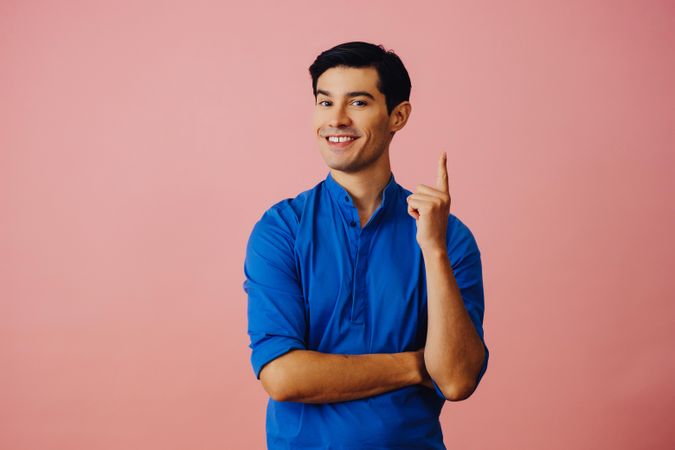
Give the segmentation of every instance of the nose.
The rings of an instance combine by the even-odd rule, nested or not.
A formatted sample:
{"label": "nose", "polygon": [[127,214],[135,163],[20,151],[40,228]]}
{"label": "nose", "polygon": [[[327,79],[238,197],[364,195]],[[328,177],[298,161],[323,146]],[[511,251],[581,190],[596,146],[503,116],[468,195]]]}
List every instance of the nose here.
{"label": "nose", "polygon": [[329,126],[331,127],[338,128],[342,126],[348,126],[351,124],[351,120],[348,115],[345,106],[337,106],[332,109],[331,116],[329,120]]}

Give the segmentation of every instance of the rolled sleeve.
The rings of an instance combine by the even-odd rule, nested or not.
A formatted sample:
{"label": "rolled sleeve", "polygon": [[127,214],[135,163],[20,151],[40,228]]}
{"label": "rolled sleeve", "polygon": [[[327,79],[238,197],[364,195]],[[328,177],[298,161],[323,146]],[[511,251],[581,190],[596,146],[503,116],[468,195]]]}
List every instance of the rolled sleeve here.
{"label": "rolled sleeve", "polygon": [[[482,367],[476,379],[476,387],[480,383],[488,367],[489,350],[485,342],[483,326],[484,312],[484,293],[481,254],[474,237],[470,230],[458,218],[451,234],[448,235],[448,251],[454,275],[462,296],[465,308],[483,344],[485,351],[485,355]],[[436,393],[442,398],[447,399],[436,383],[432,380]]]}
{"label": "rolled sleeve", "polygon": [[304,300],[295,262],[293,237],[290,228],[277,208],[270,208],[254,226],[247,244],[244,266],[245,279],[242,286],[248,297],[247,310],[251,355],[251,362],[255,376],[259,380],[261,368],[276,358],[294,349],[306,349],[306,335],[307,327]]}

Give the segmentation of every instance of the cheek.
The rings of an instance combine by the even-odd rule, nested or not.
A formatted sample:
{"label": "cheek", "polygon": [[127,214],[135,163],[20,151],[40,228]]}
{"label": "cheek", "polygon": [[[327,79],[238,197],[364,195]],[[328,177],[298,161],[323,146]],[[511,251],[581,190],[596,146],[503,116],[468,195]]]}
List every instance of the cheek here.
{"label": "cheek", "polygon": [[323,116],[321,113],[315,112],[312,116],[312,125],[317,129],[323,124],[324,120]]}

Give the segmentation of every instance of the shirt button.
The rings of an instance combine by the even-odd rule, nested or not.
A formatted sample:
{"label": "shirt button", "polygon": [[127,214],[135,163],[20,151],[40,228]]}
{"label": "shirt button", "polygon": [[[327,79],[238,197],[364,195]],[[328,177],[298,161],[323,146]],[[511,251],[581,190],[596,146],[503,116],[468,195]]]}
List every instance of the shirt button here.
{"label": "shirt button", "polygon": [[345,195],[344,199],[345,199],[346,202],[349,202],[349,196]]}
{"label": "shirt button", "polygon": [[350,226],[354,227],[356,224],[356,223],[353,219],[350,223]]}

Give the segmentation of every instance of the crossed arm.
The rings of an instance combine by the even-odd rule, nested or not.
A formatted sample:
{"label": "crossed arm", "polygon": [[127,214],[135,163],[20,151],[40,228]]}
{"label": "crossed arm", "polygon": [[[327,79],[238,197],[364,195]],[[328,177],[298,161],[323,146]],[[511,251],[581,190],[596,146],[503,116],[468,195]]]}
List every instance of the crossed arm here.
{"label": "crossed arm", "polygon": [[352,355],[322,353],[310,350],[294,349],[262,366],[259,377],[265,389],[273,400],[312,403],[324,403],[346,401],[372,396],[410,385],[421,384],[434,389],[427,367],[434,371],[436,381],[447,400],[465,400],[476,388],[476,379],[486,357],[482,343],[464,307],[461,294],[445,251],[426,255],[430,315],[427,340],[433,346],[425,357],[425,348],[411,352]]}
{"label": "crossed arm", "polygon": [[481,339],[477,333],[463,304],[461,295],[446,253],[442,251],[425,255],[429,296],[429,320],[427,342],[433,345],[425,358],[425,349],[408,352],[353,355],[331,354],[308,350],[293,350],[273,360],[261,369],[260,378],[266,391],[274,400],[313,403],[324,403],[346,401],[372,396],[410,385],[421,384],[434,389],[427,367],[435,374],[434,378],[446,399],[455,401],[467,399],[476,388],[477,378],[486,357]]}
{"label": "crossed arm", "polygon": [[[487,356],[479,347],[480,339],[470,327],[471,322],[463,309],[457,285],[445,254],[424,255],[427,268],[430,319],[427,336],[427,356],[424,348],[416,351],[354,355],[331,354],[298,348],[307,332],[302,292],[297,276],[291,235],[278,222],[279,209],[266,213],[255,226],[248,245],[245,266],[246,279],[243,286],[249,297],[248,313],[253,365],[266,391],[274,400],[313,403],[326,403],[352,400],[376,395],[410,385],[421,384],[432,389],[449,400],[462,400],[475,386],[466,379],[473,380],[481,359],[487,362]],[[459,270],[456,274],[466,288],[473,317],[477,324],[482,317],[482,283],[480,279],[480,259],[474,259],[473,274],[467,277],[467,269]],[[295,348],[273,359],[268,356],[289,345]],[[435,388],[427,369],[432,373],[439,386]]]}
{"label": "crossed arm", "polygon": [[273,360],[262,368],[260,375],[261,382],[271,398],[277,401],[288,401],[310,403],[324,403],[346,401],[372,396],[410,385],[421,384],[434,389],[424,364],[424,349],[409,352],[351,355],[322,353],[316,351],[295,349]]}

